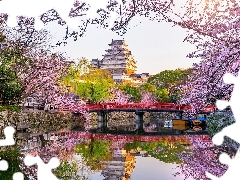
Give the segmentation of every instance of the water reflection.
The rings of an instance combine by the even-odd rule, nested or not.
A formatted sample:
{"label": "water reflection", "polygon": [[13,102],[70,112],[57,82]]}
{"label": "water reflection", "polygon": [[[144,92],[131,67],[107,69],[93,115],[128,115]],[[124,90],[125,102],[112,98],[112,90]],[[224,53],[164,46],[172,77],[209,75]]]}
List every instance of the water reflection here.
{"label": "water reflection", "polygon": [[[0,172],[0,179],[11,179],[13,172],[22,171],[25,175],[25,179],[36,179],[37,169],[37,165],[28,167],[24,165],[23,160],[26,155],[39,155],[46,164],[52,157],[58,157],[61,161],[61,165],[52,172],[60,179],[68,180],[73,179],[97,179],[101,180],[106,179],[120,179],[124,180],[133,179],[139,180],[146,179],[145,174],[151,172],[148,176],[151,180],[156,179],[161,179],[165,177],[169,179],[185,179],[189,178],[196,179],[207,179],[205,175],[205,170],[213,174],[219,176],[226,172],[227,166],[220,163],[218,159],[221,152],[226,152],[232,156],[236,153],[236,149],[229,147],[215,147],[208,135],[168,136],[112,135],[114,134],[97,134],[86,132],[78,132],[62,130],[62,131],[43,133],[16,133],[16,144],[13,146],[1,147],[0,157],[7,160],[9,164],[9,170]],[[147,172],[141,175],[145,171]]]}
{"label": "water reflection", "polygon": [[[230,146],[222,146],[218,147],[214,146],[211,140],[204,140],[198,136],[190,136],[188,137],[189,139],[191,144],[189,152],[185,152],[185,151],[179,154],[178,153],[179,160],[180,159],[185,163],[181,163],[179,167],[178,165],[178,169],[179,171],[174,175],[184,175],[185,178],[192,177],[190,178],[202,180],[208,179],[205,174],[206,170],[207,171],[214,175],[219,177],[223,175],[227,169],[227,165],[219,163],[219,158],[220,154],[224,152],[229,154],[231,158],[235,155],[237,150]],[[204,137],[207,138],[207,136]]]}

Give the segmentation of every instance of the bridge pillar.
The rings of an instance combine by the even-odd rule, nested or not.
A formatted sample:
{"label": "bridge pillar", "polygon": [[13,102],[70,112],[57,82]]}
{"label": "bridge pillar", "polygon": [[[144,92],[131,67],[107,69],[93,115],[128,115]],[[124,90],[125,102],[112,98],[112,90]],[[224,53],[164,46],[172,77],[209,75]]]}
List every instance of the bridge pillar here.
{"label": "bridge pillar", "polygon": [[135,112],[136,116],[136,127],[135,131],[137,134],[140,133],[144,132],[143,125],[143,121],[144,123],[143,118],[144,112],[139,112],[137,111]]}
{"label": "bridge pillar", "polygon": [[103,132],[107,130],[108,129],[107,126],[107,112],[103,111],[97,111],[98,119],[98,123],[97,132]]}

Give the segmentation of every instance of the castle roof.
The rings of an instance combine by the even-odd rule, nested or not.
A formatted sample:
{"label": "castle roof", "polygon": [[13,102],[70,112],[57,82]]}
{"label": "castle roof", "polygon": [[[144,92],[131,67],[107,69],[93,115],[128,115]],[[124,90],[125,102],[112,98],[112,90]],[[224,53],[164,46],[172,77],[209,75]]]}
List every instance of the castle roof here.
{"label": "castle roof", "polygon": [[98,59],[92,59],[92,62],[96,62],[100,60]]}
{"label": "castle roof", "polygon": [[141,74],[131,74],[130,77],[134,77],[141,78]]}
{"label": "castle roof", "polygon": [[113,40],[113,38],[111,44],[109,44],[110,46],[113,45],[123,45],[125,42],[125,40]]}
{"label": "castle roof", "polygon": [[131,74],[130,77],[142,78],[140,77],[143,75],[151,76],[148,74],[150,73],[143,73],[141,74]]}

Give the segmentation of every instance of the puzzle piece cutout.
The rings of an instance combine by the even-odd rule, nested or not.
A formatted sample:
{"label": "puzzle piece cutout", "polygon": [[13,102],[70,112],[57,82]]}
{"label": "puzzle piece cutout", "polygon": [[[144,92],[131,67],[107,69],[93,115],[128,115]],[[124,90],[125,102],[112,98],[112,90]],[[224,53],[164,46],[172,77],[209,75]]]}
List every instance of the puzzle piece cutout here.
{"label": "puzzle piece cutout", "polygon": [[24,177],[22,173],[18,172],[16,173],[14,173],[13,178],[13,180],[24,180]]}
{"label": "puzzle piece cutout", "polygon": [[[37,0],[39,1],[33,0],[1,0],[0,3],[0,13],[7,13],[8,15],[7,25],[10,27],[14,27],[17,26],[17,21],[16,16],[34,17],[35,21],[35,28],[36,30],[40,30],[44,27],[44,23],[40,20],[40,16],[48,11],[52,9],[56,10],[60,16],[71,28],[75,29],[79,26],[80,22],[77,18],[71,18],[69,15],[70,12],[75,0]],[[83,1],[85,2],[91,6],[90,8],[87,12],[87,16],[92,19],[96,16],[97,10],[101,8],[106,10],[106,5],[107,7],[108,0],[87,0]],[[109,23],[110,28],[111,27],[117,14],[116,12],[111,12],[112,17]],[[116,0],[119,6],[123,4],[121,0]]]}
{"label": "puzzle piece cutout", "polygon": [[[90,4],[91,8],[87,11],[87,15],[90,19],[94,19],[96,17],[96,13],[98,9],[105,9],[106,11],[106,6],[109,0],[85,0],[86,3]],[[113,24],[115,19],[116,19],[117,13],[115,12],[111,12],[111,18],[109,23],[109,27],[111,28]],[[117,3],[120,8],[120,5],[123,6],[123,4],[122,0],[116,0]]]}
{"label": "puzzle piece cutout", "polygon": [[6,171],[8,169],[8,165],[7,161],[3,160],[0,160],[0,171]]}
{"label": "puzzle piece cutout", "polygon": [[240,156],[240,152],[238,149],[236,156],[235,154],[235,158],[231,159],[228,155],[224,153],[220,155],[219,159],[221,163],[226,164],[228,164],[229,167],[225,174],[219,178],[215,176],[214,176],[210,173],[206,172],[207,177],[212,179],[213,180],[239,180],[239,176],[237,176],[239,169]]}
{"label": "puzzle piece cutout", "polygon": [[33,17],[35,18],[35,26],[36,30],[39,30],[43,28],[44,24],[40,19],[40,15],[52,9],[56,10],[62,19],[67,22],[68,25],[72,28],[77,28],[79,24],[79,21],[75,18],[73,18],[69,17],[69,14],[74,2],[74,0],[44,0],[38,1],[34,0],[3,0],[1,1],[0,2],[0,13],[7,13],[8,15],[7,25],[10,27],[14,27],[17,26],[17,21],[16,17],[18,16]]}
{"label": "puzzle piece cutout", "polygon": [[[231,106],[232,111],[234,115],[236,122],[233,124],[226,127],[220,131],[220,132],[213,136],[212,140],[214,144],[218,145],[222,144],[224,140],[224,136],[228,136],[229,137],[235,141],[240,143],[239,128],[240,130],[240,112],[238,106],[239,108],[240,96],[240,75],[236,77],[229,73],[228,73],[223,76],[223,78],[224,82],[228,84],[234,84],[234,89],[232,93],[230,101],[217,100],[216,104],[217,108],[221,110],[225,109],[227,106]],[[207,177],[211,178],[213,180],[227,180],[231,179],[232,180],[236,180],[240,178],[237,175],[239,170],[238,166],[240,162],[240,152],[238,149],[237,153],[233,159],[231,159],[228,155],[224,153],[220,155],[220,162],[224,164],[228,164],[229,167],[225,174],[219,178],[218,178],[207,172],[206,173]]]}
{"label": "puzzle piece cutout", "polygon": [[216,102],[216,106],[221,110],[225,109],[227,106],[231,106],[232,111],[236,120],[236,121],[234,124],[230,125],[222,130],[218,133],[212,138],[213,142],[217,145],[221,145],[223,143],[224,137],[224,136],[228,136],[232,139],[237,142],[240,142],[239,129],[240,131],[240,122],[237,120],[240,120],[239,101],[240,103],[240,76],[236,77],[235,77],[231,74],[228,73],[223,76],[223,78],[224,82],[228,84],[234,84],[234,89],[232,93],[231,99],[228,103],[228,101],[219,100]]}
{"label": "puzzle piece cutout", "polygon": [[5,139],[1,140],[0,141],[0,147],[3,146],[14,145],[15,143],[13,136],[15,131],[13,127],[9,126],[5,127],[4,131]]}
{"label": "puzzle piece cutout", "polygon": [[[13,136],[15,131],[16,130],[12,127],[10,126],[6,126],[8,127],[5,127],[4,131],[5,139],[1,140],[0,141],[0,148],[1,146],[14,145],[15,143]],[[6,171],[8,168],[8,162],[4,160],[0,160],[0,171]],[[18,173],[14,173],[13,178],[13,180],[24,180],[23,174],[20,172],[16,172]]]}
{"label": "puzzle piece cutout", "polygon": [[35,157],[27,155],[24,160],[24,161],[27,166],[31,166],[35,164],[39,165],[38,166],[38,170],[37,174],[38,180],[44,180],[49,179],[54,180],[58,180],[58,179],[51,171],[52,169],[57,168],[60,164],[60,160],[55,157],[51,158],[51,160],[47,163],[49,164],[45,164],[39,156],[35,156]]}

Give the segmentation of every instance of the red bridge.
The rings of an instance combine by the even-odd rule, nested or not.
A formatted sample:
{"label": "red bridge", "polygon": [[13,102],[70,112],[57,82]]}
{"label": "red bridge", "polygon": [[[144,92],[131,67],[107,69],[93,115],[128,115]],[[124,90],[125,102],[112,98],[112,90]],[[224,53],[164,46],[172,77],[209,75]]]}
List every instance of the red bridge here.
{"label": "red bridge", "polygon": [[[176,115],[178,119],[182,119],[182,116],[183,112],[191,109],[191,106],[175,104],[173,103],[129,103],[125,104],[109,103],[102,103],[100,104],[88,104],[84,107],[80,107],[82,108],[77,111],[84,110],[90,112],[97,112],[98,118],[98,126],[97,131],[102,132],[108,130],[107,114],[110,112],[116,111],[135,112],[136,116],[136,133],[140,133],[144,131],[143,128],[143,116],[145,112],[167,112],[174,113],[178,114]],[[213,106],[208,106],[204,108],[198,113],[206,113],[215,112],[216,108]],[[71,111],[76,113],[78,112],[76,111]]]}
{"label": "red bridge", "polygon": [[[139,111],[166,112],[181,112],[186,111],[191,109],[191,106],[187,105],[183,105],[171,103],[161,103],[157,102],[159,103],[130,103],[124,104],[110,103],[92,104],[88,104],[81,110],[85,110],[89,112],[106,111],[126,111],[130,112]],[[213,106],[208,106],[199,111],[202,113],[206,113],[215,112],[216,110],[217,109]]]}

